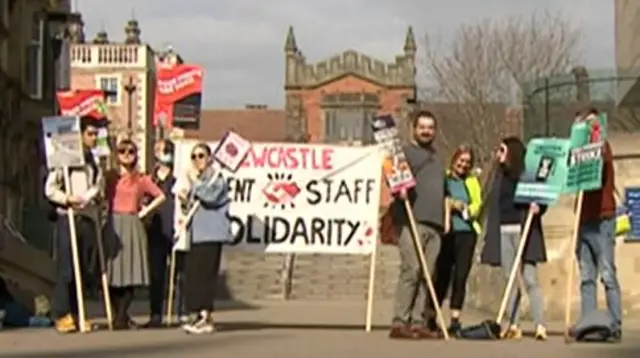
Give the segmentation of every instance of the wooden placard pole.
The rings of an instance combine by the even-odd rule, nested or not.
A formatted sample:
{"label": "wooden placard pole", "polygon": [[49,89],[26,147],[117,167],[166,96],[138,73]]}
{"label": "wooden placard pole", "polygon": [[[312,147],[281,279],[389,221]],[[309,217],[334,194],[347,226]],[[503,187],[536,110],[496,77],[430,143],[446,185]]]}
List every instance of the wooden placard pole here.
{"label": "wooden placard pole", "polygon": [[517,250],[506,287],[502,297],[501,304],[497,315],[496,322],[497,324],[501,324],[506,312],[508,301],[517,277],[520,272],[522,260],[522,258],[533,220],[534,214],[530,209],[529,211],[524,226],[521,232],[521,235]]}
{"label": "wooden placard pole", "polygon": [[580,227],[580,219],[582,211],[583,197],[583,191],[579,191],[577,195],[574,223],[570,244],[569,245],[571,256],[566,262],[567,265],[566,270],[568,275],[566,283],[564,329],[564,335],[565,343],[570,343],[571,341],[570,327],[571,323],[571,310],[573,293],[573,289],[576,263],[574,253],[578,242]]}
{"label": "wooden placard pole", "polygon": [[421,267],[430,297],[435,311],[438,322],[442,329],[443,334],[445,341],[450,338],[446,327],[446,323],[443,315],[438,303],[436,292],[426,260],[423,247],[420,242],[417,227],[411,206],[408,200],[404,199],[405,208],[410,226],[411,234]]}
{"label": "wooden placard pole", "polygon": [[[78,315],[79,323],[77,328],[80,332],[85,333],[89,331],[89,327],[86,326],[86,309],[84,300],[83,285],[79,256],[75,218],[75,211],[71,208],[67,208],[67,214],[72,257],[72,261],[78,307]],[[71,183],[69,167],[65,166],[63,169],[63,174],[66,194],[71,195]]]}

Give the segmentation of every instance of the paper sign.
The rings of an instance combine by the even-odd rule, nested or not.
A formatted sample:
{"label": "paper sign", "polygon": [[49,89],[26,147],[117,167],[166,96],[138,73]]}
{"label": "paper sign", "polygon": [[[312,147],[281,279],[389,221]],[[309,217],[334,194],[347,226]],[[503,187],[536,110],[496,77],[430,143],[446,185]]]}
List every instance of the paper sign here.
{"label": "paper sign", "polygon": [[57,116],[53,117],[46,117],[42,119],[43,130],[44,138],[43,137],[47,166],[50,169],[66,167],[76,167],[85,165],[85,158],[83,150],[79,117],[67,116]]}
{"label": "paper sign", "polygon": [[389,115],[374,117],[371,121],[372,130],[375,141],[382,147],[383,155],[383,171],[389,186],[391,193],[394,193],[414,187],[416,183],[415,179],[412,173],[403,150],[399,133],[394,118]]}
{"label": "paper sign", "polygon": [[229,131],[223,138],[213,152],[214,159],[220,163],[224,167],[232,172],[236,172],[251,148],[251,143],[236,133]]}

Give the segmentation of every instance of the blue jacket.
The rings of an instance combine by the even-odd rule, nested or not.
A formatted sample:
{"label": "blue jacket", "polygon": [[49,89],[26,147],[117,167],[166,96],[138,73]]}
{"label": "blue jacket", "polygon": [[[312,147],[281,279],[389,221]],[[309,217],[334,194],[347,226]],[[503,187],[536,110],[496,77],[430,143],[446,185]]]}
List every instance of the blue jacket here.
{"label": "blue jacket", "polygon": [[211,185],[207,185],[211,178],[211,174],[208,176],[204,176],[193,182],[190,196],[193,203],[196,200],[200,202],[200,206],[194,215],[191,222],[190,231],[191,243],[194,244],[208,242],[230,242],[232,238],[229,214],[229,207],[230,203],[229,194],[229,189],[226,181],[220,174]]}

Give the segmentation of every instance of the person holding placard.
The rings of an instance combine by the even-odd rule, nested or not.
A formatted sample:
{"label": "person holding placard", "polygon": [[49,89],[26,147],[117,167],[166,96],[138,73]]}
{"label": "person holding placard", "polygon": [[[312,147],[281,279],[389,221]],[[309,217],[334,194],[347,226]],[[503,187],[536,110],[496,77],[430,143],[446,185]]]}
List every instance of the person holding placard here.
{"label": "person holding placard", "polygon": [[[97,238],[95,218],[89,214],[91,209],[98,210],[100,200],[104,185],[104,179],[103,174],[93,155],[92,150],[95,146],[98,129],[93,119],[84,116],[80,120],[80,126],[85,162],[83,167],[68,168],[71,185],[69,196],[65,187],[64,173],[62,168],[50,171],[45,182],[44,191],[46,197],[55,208],[55,212],[60,216],[66,216],[69,208],[75,209],[75,223],[81,270],[85,281],[89,276],[90,268],[86,265],[91,261],[88,257]],[[66,218],[56,219],[56,255],[57,273],[52,302],[51,315],[55,322],[55,329],[61,333],[68,333],[80,330],[78,319],[79,312],[78,301],[76,294],[76,284],[84,286],[85,282],[75,282],[71,246],[71,234],[69,222]],[[90,323],[86,322],[83,331],[90,330]]]}
{"label": "person holding placard", "polygon": [[[110,216],[108,222],[108,243],[106,249],[109,266],[108,277],[112,300],[115,310],[115,316],[113,324],[114,329],[122,329],[135,328],[135,324],[130,318],[128,311],[133,300],[135,287],[145,287],[149,285],[149,273],[146,231],[141,220],[161,205],[166,200],[163,192],[153,181],[150,176],[138,171],[138,152],[136,144],[132,140],[124,139],[117,143],[116,154],[117,168],[107,176],[107,197],[110,203]],[[146,195],[155,198],[146,206],[141,206]]]}
{"label": "person holding placard", "polygon": [[185,175],[179,178],[175,190],[178,200],[186,204],[200,203],[189,223],[181,222],[188,227],[190,242],[190,247],[186,257],[184,290],[186,308],[191,317],[191,321],[183,325],[182,329],[188,333],[195,334],[213,333],[214,329],[212,314],[214,308],[213,304],[220,267],[223,244],[231,241],[231,223],[229,217],[229,210],[230,200],[228,196],[229,191],[227,183],[219,171],[213,165],[212,149],[205,143],[198,143],[191,152],[191,167]]}
{"label": "person holding placard", "polygon": [[[605,140],[602,155],[603,163],[602,174],[602,186],[598,190],[584,191],[580,219],[580,226],[576,251],[577,259],[580,272],[581,317],[587,317],[597,310],[597,285],[598,275],[604,286],[608,312],[613,323],[611,330],[611,340],[620,341],[622,337],[622,319],[621,292],[616,270],[615,253],[616,202],[615,197],[615,170],[613,162],[613,154],[609,142]],[[595,117],[599,114],[597,110],[591,109],[579,120],[592,118],[595,124]]]}
{"label": "person holding placard", "polygon": [[[529,298],[530,306],[535,326],[535,337],[539,340],[546,340],[547,336],[544,319],[544,311],[543,300],[537,278],[537,264],[546,262],[547,256],[542,227],[541,216],[547,208],[536,204],[519,204],[514,201],[516,186],[520,177],[524,170],[525,152],[525,146],[518,137],[508,137],[502,141],[496,155],[499,167],[494,171],[492,185],[489,189],[485,205],[485,210],[487,217],[484,230],[485,240],[481,255],[481,263],[501,267],[504,274],[505,282],[509,279],[524,225],[530,210],[534,215],[522,259],[523,263],[520,272],[521,277]],[[518,339],[522,337],[522,331],[519,325],[519,311],[521,296],[520,287],[516,287],[508,297],[507,312],[509,319],[509,327],[501,333],[503,339]]]}
{"label": "person holding placard", "polygon": [[447,174],[447,192],[450,199],[451,215],[451,230],[443,238],[442,246],[436,265],[436,278],[434,284],[438,298],[438,304],[441,306],[451,285],[450,306],[451,321],[448,329],[450,333],[455,334],[461,329],[460,316],[466,293],[467,280],[471,269],[478,235],[481,231],[480,225],[477,218],[482,205],[482,196],[480,180],[473,174],[474,157],[473,150],[468,145],[462,145],[456,149],[452,157],[450,168]]}
{"label": "person holding placard", "polygon": [[392,326],[389,334],[390,338],[413,339],[439,338],[439,334],[432,303],[427,291],[427,287],[412,236],[410,225],[403,200],[409,200],[416,221],[418,239],[425,254],[427,268],[430,273],[434,272],[437,257],[440,251],[441,237],[445,230],[445,167],[433,144],[437,131],[437,124],[435,116],[426,110],[414,115],[412,124],[413,132],[412,143],[404,147],[404,152],[411,170],[416,180],[416,185],[410,190],[401,191],[393,205],[394,222],[401,231],[397,241],[401,260],[399,276],[395,297]]}

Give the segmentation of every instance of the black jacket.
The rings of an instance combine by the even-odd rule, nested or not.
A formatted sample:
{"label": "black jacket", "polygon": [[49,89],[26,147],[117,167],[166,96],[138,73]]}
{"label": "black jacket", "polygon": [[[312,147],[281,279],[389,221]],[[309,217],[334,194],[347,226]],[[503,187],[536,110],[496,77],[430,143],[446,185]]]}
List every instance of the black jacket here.
{"label": "black jacket", "polygon": [[[487,195],[484,213],[486,219],[483,232],[484,236],[484,245],[481,254],[481,263],[497,266],[501,265],[501,238],[500,229],[501,223],[499,198],[501,190],[501,186],[506,178],[503,169],[499,167],[493,173],[492,184]],[[529,234],[523,255],[523,261],[529,263],[541,263],[547,261],[547,256],[541,219],[541,217],[546,212],[547,206],[541,206],[540,214],[534,215]],[[521,224],[524,229],[528,211],[528,204],[518,204],[517,208],[520,209]]]}

